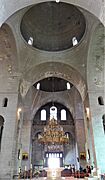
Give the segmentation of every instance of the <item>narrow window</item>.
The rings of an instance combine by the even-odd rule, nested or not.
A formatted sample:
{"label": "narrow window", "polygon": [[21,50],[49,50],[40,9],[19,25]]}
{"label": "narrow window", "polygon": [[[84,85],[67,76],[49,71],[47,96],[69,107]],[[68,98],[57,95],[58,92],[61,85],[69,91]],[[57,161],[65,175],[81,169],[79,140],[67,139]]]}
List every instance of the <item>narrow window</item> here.
{"label": "narrow window", "polygon": [[63,109],[61,111],[61,120],[66,120],[66,111],[67,110]]}
{"label": "narrow window", "polygon": [[48,152],[46,155],[46,158],[48,158]]}
{"label": "narrow window", "polygon": [[59,153],[57,153],[57,158],[59,158]]}
{"label": "narrow window", "polygon": [[56,3],[59,3],[60,1],[61,0],[56,0]]}
{"label": "narrow window", "polygon": [[38,139],[42,138],[42,136],[40,132],[38,133],[37,134],[37,139],[40,140]]}
{"label": "narrow window", "polygon": [[54,106],[53,105],[50,109],[50,119],[51,119],[53,118],[57,120],[57,108]]}
{"label": "narrow window", "polygon": [[0,149],[1,151],[1,147],[2,137],[4,125],[4,119],[1,115],[0,117]]}
{"label": "narrow window", "polygon": [[103,128],[105,134],[105,113],[102,117],[103,121]]}
{"label": "narrow window", "polygon": [[78,38],[74,37],[73,36],[72,41],[73,46],[77,45],[78,43],[77,39]]}
{"label": "narrow window", "polygon": [[68,139],[69,139],[69,133],[67,131],[65,134]]}
{"label": "narrow window", "polygon": [[71,87],[70,88],[70,84],[71,83],[67,82],[67,89],[68,91]]}
{"label": "narrow window", "polygon": [[39,91],[40,87],[40,83],[37,83],[36,89],[38,89]]}
{"label": "narrow window", "polygon": [[99,95],[98,100],[99,105],[104,105],[104,101],[102,96],[100,96]]}
{"label": "narrow window", "polygon": [[30,45],[33,45],[33,38],[31,36],[28,41],[29,46]]}
{"label": "narrow window", "polygon": [[60,153],[60,158],[62,158],[62,153]]}
{"label": "narrow window", "polygon": [[49,153],[49,158],[51,158],[51,153]]}
{"label": "narrow window", "polygon": [[8,98],[4,98],[3,101],[3,107],[7,107],[8,102]]}
{"label": "narrow window", "polygon": [[41,111],[41,121],[45,121],[46,119],[46,110],[44,109],[42,110]]}
{"label": "narrow window", "polygon": [[20,160],[20,148],[18,151],[18,160]]}
{"label": "narrow window", "polygon": [[90,160],[90,150],[88,148],[88,160]]}

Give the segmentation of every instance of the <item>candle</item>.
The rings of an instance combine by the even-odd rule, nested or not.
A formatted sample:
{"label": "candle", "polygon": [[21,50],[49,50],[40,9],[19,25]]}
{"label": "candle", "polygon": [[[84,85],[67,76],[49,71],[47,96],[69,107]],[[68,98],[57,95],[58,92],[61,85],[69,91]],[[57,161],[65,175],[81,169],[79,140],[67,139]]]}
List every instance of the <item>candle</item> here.
{"label": "candle", "polygon": [[31,167],[32,170],[32,163],[30,167]]}
{"label": "candle", "polygon": [[25,166],[25,171],[27,171],[27,166]]}
{"label": "candle", "polygon": [[18,171],[20,174],[21,170],[21,169],[20,166]]}

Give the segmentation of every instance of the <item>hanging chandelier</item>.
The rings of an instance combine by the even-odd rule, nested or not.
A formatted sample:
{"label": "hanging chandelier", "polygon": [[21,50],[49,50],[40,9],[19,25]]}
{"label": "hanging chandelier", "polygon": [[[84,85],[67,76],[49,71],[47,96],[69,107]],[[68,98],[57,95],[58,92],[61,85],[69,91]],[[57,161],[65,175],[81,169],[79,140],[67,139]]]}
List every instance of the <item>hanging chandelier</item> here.
{"label": "hanging chandelier", "polygon": [[40,143],[48,145],[54,145],[52,146],[57,145],[61,145],[69,143],[69,138],[67,133],[67,136],[66,136],[62,126],[59,125],[57,121],[58,120],[56,120],[53,118],[49,120],[48,123],[44,128],[44,132],[41,134],[40,135],[38,138],[39,142]]}

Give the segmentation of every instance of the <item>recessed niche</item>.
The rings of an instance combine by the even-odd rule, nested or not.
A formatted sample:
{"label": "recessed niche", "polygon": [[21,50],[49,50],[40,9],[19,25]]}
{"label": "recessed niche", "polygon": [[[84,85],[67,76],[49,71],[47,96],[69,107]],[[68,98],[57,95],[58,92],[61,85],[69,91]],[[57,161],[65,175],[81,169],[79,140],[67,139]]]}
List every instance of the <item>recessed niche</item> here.
{"label": "recessed niche", "polygon": [[99,95],[98,100],[99,105],[104,105],[104,101],[102,96],[100,96]]}

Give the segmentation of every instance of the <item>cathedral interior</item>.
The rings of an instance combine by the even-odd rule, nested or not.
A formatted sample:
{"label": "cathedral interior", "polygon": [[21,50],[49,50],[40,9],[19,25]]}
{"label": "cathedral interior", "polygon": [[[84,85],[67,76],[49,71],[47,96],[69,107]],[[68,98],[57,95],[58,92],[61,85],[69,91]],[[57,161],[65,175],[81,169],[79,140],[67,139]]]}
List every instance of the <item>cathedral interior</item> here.
{"label": "cathedral interior", "polygon": [[91,179],[100,179],[105,173],[105,57],[105,27],[105,18],[104,11],[105,7],[104,0],[89,0],[85,1],[81,0],[28,0],[10,0],[1,0],[0,3],[0,87],[0,180],[11,180],[16,178],[20,179],[19,174],[29,171],[32,177],[34,172],[46,170],[48,178],[50,168],[62,169],[62,175],[64,169],[70,169],[71,166],[74,166],[75,171],[80,171],[80,168],[85,168],[90,165],[94,170],[93,177],[91,174]]}

